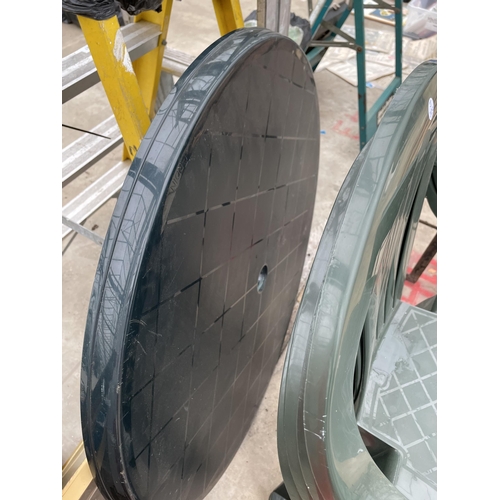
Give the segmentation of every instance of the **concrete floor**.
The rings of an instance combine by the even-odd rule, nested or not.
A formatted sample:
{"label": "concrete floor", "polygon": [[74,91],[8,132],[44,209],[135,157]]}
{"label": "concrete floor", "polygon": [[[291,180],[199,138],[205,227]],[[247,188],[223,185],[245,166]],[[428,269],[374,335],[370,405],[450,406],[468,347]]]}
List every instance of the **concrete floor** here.
{"label": "concrete floor", "polygon": [[[81,235],[69,234],[62,242],[62,288],[63,292],[62,385],[63,402],[62,429],[62,463],[66,461],[81,440],[79,409],[79,384],[81,351],[89,297],[101,248]],[[316,73],[316,82],[319,95],[322,136],[318,189],[311,233],[301,287],[305,284],[325,224],[343,180],[359,151],[357,115],[357,89],[328,71]],[[284,359],[283,355],[277,365],[263,402],[247,436],[231,465],[207,498],[220,500],[238,498],[252,500],[267,499],[270,493],[281,481],[276,445],[276,417],[278,396]],[[170,47],[196,56],[219,36],[211,1],[183,0],[174,4],[167,41]],[[100,83],[62,106],[63,123],[89,130],[112,113],[101,85]],[[64,205],[122,158],[118,148],[62,190],[62,200]],[[112,199],[88,219],[84,225],[104,237],[116,200]],[[62,24],[62,57],[84,45],[84,39],[78,26]],[[419,225],[414,251],[421,254],[435,233],[434,229]],[[303,0],[292,0],[292,12],[307,18],[307,2]],[[63,128],[62,147],[75,140],[81,133]],[[243,15],[248,15],[255,7],[256,1],[241,0]],[[422,219],[437,225],[436,220],[426,205]],[[372,103],[381,92],[380,88],[369,89],[368,104]],[[392,29],[372,22],[366,26],[380,29]],[[377,80],[377,87],[383,87],[389,78]]]}

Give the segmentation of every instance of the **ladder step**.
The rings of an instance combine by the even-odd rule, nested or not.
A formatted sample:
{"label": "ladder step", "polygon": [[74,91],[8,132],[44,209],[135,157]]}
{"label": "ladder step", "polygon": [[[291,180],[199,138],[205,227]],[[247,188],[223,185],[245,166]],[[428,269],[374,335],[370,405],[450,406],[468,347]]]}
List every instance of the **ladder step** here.
{"label": "ladder step", "polygon": [[74,231],[89,239],[95,243],[102,246],[104,239],[100,236],[92,231],[86,228],[82,225],[78,224],[73,221],[68,219],[63,215],[62,218],[63,225],[67,226]]}
{"label": "ladder step", "polygon": [[62,150],[62,185],[63,187],[98,161],[115,148],[119,144],[124,142],[114,116],[111,116],[100,124],[93,128],[91,131],[109,138],[109,139],[90,134],[85,134]]}
{"label": "ladder step", "polygon": [[[120,191],[131,164],[130,160],[126,160],[118,163],[81,193],[62,208],[62,215],[68,219],[79,224],[81,223],[99,208],[114,195]],[[62,225],[62,239],[72,231],[69,227]]]}
{"label": "ladder step", "polygon": [[168,45],[165,49],[162,64],[162,69],[167,72],[179,77],[196,58],[180,51],[173,49],[168,48]]}
{"label": "ladder step", "polygon": [[[62,59],[62,103],[66,102],[97,83],[100,80],[91,55],[88,46],[85,46],[75,52]],[[160,30],[158,25],[144,21],[128,24],[121,28],[125,43],[131,59],[133,61],[157,47]]]}

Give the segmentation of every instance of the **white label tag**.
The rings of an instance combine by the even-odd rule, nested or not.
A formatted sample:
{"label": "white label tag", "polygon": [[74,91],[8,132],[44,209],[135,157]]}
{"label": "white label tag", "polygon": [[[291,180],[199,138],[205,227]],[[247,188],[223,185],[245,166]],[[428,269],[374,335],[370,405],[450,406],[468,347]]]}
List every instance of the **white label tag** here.
{"label": "white label tag", "polygon": [[434,112],[434,103],[432,98],[429,98],[428,105],[428,112],[429,120],[432,120]]}
{"label": "white label tag", "polygon": [[429,16],[426,21],[425,28],[427,30],[433,31],[437,33],[437,17],[433,17]]}

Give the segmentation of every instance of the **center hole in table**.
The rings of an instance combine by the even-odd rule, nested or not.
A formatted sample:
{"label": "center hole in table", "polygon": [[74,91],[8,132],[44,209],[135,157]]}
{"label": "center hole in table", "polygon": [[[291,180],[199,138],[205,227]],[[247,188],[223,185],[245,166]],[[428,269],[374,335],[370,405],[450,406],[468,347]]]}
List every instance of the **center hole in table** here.
{"label": "center hole in table", "polygon": [[267,265],[264,265],[261,270],[258,277],[257,284],[257,290],[260,294],[264,289],[266,284],[268,273],[268,269]]}

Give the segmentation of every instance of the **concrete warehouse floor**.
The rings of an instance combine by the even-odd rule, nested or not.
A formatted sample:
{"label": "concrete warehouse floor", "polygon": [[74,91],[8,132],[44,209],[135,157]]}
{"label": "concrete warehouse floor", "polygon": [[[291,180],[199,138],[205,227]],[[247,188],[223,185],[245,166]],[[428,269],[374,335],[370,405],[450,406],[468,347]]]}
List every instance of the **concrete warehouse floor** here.
{"label": "concrete warehouse floor", "polygon": [[[79,405],[79,392],[81,351],[89,297],[101,248],[83,236],[72,233],[62,240],[62,288],[63,292],[62,361],[62,463],[66,461],[81,440]],[[316,74],[321,116],[321,150],[318,188],[309,245],[300,290],[304,286],[326,222],[340,187],[359,150],[357,114],[357,89],[326,70]],[[278,397],[284,358],[283,353],[276,367],[264,400],[248,434],[231,465],[207,498],[211,500],[240,499],[264,500],[281,481],[276,442],[276,422]],[[174,3],[167,40],[170,47],[196,56],[220,36],[211,1],[184,0]],[[62,114],[64,124],[88,130],[112,114],[101,84],[97,85],[63,105]],[[121,159],[121,148],[118,148],[62,190],[63,206]],[[112,199],[86,220],[84,225],[104,237],[117,199]],[[62,24],[62,57],[66,56],[86,43],[78,26]],[[437,231],[420,223],[418,230],[414,251],[420,255]],[[392,76],[375,81],[376,87],[369,90],[368,105],[374,102]],[[292,0],[292,11],[302,17],[307,17],[307,0]],[[62,146],[66,146],[82,134],[63,127]],[[256,7],[256,0],[241,0],[244,18]],[[426,204],[422,219],[437,226],[436,219]],[[391,32],[393,28],[377,23],[367,22],[366,26]],[[347,24],[353,24],[352,15]],[[408,67],[404,76],[412,69]],[[94,498],[101,498],[97,492]]]}

